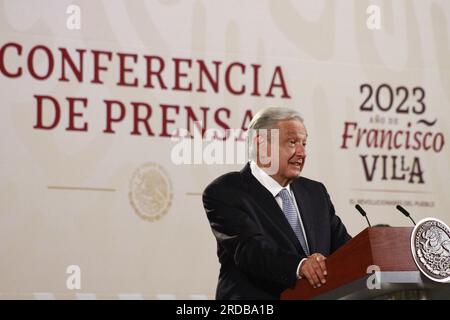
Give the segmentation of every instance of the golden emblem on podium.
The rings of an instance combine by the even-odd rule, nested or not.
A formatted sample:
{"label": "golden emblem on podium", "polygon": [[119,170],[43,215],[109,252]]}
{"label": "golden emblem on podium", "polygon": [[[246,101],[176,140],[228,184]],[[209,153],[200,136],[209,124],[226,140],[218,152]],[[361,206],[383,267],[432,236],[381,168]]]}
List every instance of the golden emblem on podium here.
{"label": "golden emblem on podium", "polygon": [[425,276],[434,281],[441,282],[450,282],[450,229],[446,224],[439,220],[434,218],[427,218],[420,221],[413,230],[411,237],[411,248],[414,260],[419,269]]}
{"label": "golden emblem on podium", "polygon": [[162,166],[154,163],[145,163],[138,168],[133,174],[130,181],[129,201],[135,212],[143,219],[151,221],[155,221],[159,219],[168,212],[171,205],[173,196],[172,187],[169,175]]}

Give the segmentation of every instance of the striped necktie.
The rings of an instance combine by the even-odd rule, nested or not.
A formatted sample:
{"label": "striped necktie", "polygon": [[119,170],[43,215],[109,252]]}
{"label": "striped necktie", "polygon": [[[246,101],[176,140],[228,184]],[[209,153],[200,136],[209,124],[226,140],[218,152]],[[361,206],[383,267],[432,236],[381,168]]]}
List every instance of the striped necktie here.
{"label": "striped necktie", "polygon": [[304,251],[308,256],[310,255],[305,236],[302,229],[297,212],[297,210],[290,195],[289,191],[284,187],[278,194],[282,200],[282,205],[285,216],[291,226],[299,241]]}

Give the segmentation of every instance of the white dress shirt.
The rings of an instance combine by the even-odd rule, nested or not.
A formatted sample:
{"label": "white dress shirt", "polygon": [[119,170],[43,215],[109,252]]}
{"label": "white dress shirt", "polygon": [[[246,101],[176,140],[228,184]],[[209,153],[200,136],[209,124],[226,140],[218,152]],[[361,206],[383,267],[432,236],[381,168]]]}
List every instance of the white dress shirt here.
{"label": "white dress shirt", "polygon": [[[257,166],[257,165],[254,161],[250,161],[250,166],[251,172],[256,179],[271,193],[282,210],[283,210],[282,201],[281,196],[278,195],[283,188],[287,189],[292,199],[297,212],[298,219],[299,219],[302,230],[305,237],[306,246],[309,248],[302,220],[299,211],[295,197],[291,189],[290,184],[286,187],[281,186],[279,183],[270,176],[263,170]],[[299,273],[301,265],[307,258],[303,258],[300,262],[297,268],[297,272],[296,274],[298,279],[302,278]]]}

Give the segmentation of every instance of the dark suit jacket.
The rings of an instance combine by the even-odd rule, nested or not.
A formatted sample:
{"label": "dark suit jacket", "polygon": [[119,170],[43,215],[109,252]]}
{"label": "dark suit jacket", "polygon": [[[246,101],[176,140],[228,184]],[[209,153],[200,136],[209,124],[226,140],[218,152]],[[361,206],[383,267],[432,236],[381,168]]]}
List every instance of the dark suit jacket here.
{"label": "dark suit jacket", "polygon": [[[203,192],[203,204],[218,246],[217,253],[221,265],[216,295],[216,299],[279,299],[282,291],[295,285],[298,264],[306,256],[296,236],[272,194],[252,175],[249,163],[239,172],[232,172],[215,179]],[[335,212],[329,196],[323,184],[306,178],[301,177],[294,180],[291,184],[301,215],[311,253],[319,252],[326,257],[350,239],[345,227]]]}

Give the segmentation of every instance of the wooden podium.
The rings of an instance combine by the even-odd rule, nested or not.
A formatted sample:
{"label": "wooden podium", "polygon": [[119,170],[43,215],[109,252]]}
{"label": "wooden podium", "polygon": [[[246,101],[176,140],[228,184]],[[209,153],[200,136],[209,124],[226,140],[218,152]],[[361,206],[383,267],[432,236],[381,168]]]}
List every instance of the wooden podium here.
{"label": "wooden podium", "polygon": [[[422,275],[418,269],[412,257],[410,246],[410,236],[413,228],[403,227],[372,227],[364,230],[326,259],[328,275],[327,283],[319,288],[313,288],[306,279],[299,279],[294,288],[285,290],[281,296],[281,300],[327,299],[450,299],[450,284],[446,284],[435,282]],[[378,266],[380,271],[379,284],[378,288],[369,289],[368,282],[373,283],[374,271],[367,268],[372,265]]]}

